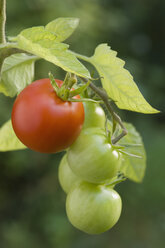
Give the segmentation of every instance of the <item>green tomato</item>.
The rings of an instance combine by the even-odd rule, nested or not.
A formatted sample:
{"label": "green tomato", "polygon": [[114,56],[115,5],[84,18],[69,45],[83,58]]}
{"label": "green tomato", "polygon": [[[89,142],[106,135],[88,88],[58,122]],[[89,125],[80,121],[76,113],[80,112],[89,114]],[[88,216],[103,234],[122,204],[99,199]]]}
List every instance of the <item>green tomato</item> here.
{"label": "green tomato", "polygon": [[59,166],[58,175],[59,181],[61,186],[65,193],[68,193],[72,187],[72,186],[76,184],[76,183],[81,181],[81,179],[74,174],[68,165],[67,158],[66,154],[65,154],[62,159]]}
{"label": "green tomato", "polygon": [[113,147],[109,142],[105,133],[103,129],[97,128],[90,128],[86,129],[83,129],[77,139],[69,149],[67,154],[68,156],[68,163],[73,172],[79,177],[86,181],[93,183],[100,184],[108,182],[112,178],[116,175],[119,169],[120,164],[121,160],[121,155]]}
{"label": "green tomato", "polygon": [[105,123],[106,119],[104,111],[100,105],[98,104],[93,103],[89,102],[85,102],[84,104],[85,114],[85,122],[84,120],[83,128],[96,127],[105,128]]}
{"label": "green tomato", "polygon": [[67,197],[66,204],[66,210],[68,218],[72,224],[74,226],[80,230],[85,232],[89,234],[99,234],[104,232],[108,230],[114,226],[117,222],[119,218],[121,213],[122,205],[121,199],[118,193],[114,190],[106,186],[102,185],[98,185],[85,182],[82,182],[71,190]]}

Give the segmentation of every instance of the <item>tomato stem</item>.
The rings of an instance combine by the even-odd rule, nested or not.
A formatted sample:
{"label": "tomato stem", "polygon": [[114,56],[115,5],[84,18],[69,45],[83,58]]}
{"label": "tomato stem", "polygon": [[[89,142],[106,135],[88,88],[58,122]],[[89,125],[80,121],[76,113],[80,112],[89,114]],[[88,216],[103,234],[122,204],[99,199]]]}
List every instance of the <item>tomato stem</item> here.
{"label": "tomato stem", "polygon": [[106,115],[105,127],[106,135],[109,143],[112,145],[111,137],[111,133],[109,129],[108,128],[108,119]]}
{"label": "tomato stem", "polygon": [[77,83],[77,78],[75,74],[68,72],[67,72],[63,83],[61,87],[58,86],[56,82],[52,73],[50,71],[49,73],[49,77],[52,85],[55,91],[59,98],[60,98],[64,101],[81,102],[89,101],[92,102],[97,103],[99,102],[92,99],[85,98],[77,99],[72,98],[77,95],[82,93],[82,92],[86,90],[90,83],[89,79],[88,81],[85,85],[81,86],[78,88],[74,90],[72,90],[72,86],[76,83]]}
{"label": "tomato stem", "polygon": [[[109,96],[107,94],[105,90],[100,89],[91,82],[90,82],[89,86],[103,101],[107,108],[113,119],[113,124],[115,120],[115,122],[117,122],[119,124],[122,129],[122,130],[121,134],[116,137],[112,139],[112,144],[115,144],[116,143],[122,138],[126,135],[127,135],[128,132],[123,123],[120,117],[120,116],[117,115],[115,111],[114,111],[112,106],[109,100]],[[85,78],[80,77],[82,78],[81,79],[85,82],[86,82],[89,80]],[[114,130],[114,127],[113,128]]]}
{"label": "tomato stem", "polygon": [[1,71],[3,63],[5,59],[6,58],[12,55],[13,54],[19,53],[23,53],[24,51],[13,47],[10,43],[4,43],[6,44],[1,44],[0,49],[0,73],[1,75]]}
{"label": "tomato stem", "polygon": [[0,0],[0,43],[6,43],[5,31],[6,17],[6,0]]}
{"label": "tomato stem", "polygon": [[123,174],[119,175],[119,177],[115,179],[114,177],[114,180],[107,184],[105,185],[108,187],[110,187],[114,185],[115,187],[115,185],[120,183],[126,180],[127,178],[126,178]]}
{"label": "tomato stem", "polygon": [[117,179],[112,182],[113,183],[107,184],[105,185],[108,186],[108,187],[111,186],[118,184],[126,180],[128,178],[123,178],[121,179]]}
{"label": "tomato stem", "polygon": [[112,129],[112,133],[114,133],[116,129],[117,123],[115,119],[113,117],[113,124]]}
{"label": "tomato stem", "polygon": [[67,72],[63,83],[61,87],[61,89],[60,87],[57,93],[60,98],[65,101],[67,101],[70,95],[71,90],[73,85],[76,83],[77,83],[77,79],[75,74],[68,72]]}
{"label": "tomato stem", "polygon": [[104,103],[102,101],[98,101],[93,99],[87,98],[76,99],[72,98],[68,98],[67,101],[74,102],[87,102],[98,103],[96,104],[100,103]]}

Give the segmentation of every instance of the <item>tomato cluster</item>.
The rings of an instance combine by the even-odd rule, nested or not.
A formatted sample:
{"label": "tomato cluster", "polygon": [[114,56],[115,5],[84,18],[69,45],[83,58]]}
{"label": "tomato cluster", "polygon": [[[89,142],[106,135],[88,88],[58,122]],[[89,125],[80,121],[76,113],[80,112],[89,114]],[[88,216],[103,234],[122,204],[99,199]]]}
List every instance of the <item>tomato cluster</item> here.
{"label": "tomato cluster", "polygon": [[67,215],[71,223],[77,228],[89,234],[98,234],[106,231],[116,224],[120,216],[122,204],[119,194],[110,186],[110,182],[117,174],[121,161],[121,156],[119,153],[109,142],[104,129],[105,123],[105,115],[103,109],[98,105],[91,103],[85,103],[85,120],[83,128],[79,136],[76,140],[70,147],[62,159],[59,168],[59,180],[63,190],[67,193],[66,208]]}
{"label": "tomato cluster", "polygon": [[[34,82],[25,88],[18,96],[15,101],[12,112],[12,122],[13,128],[18,138],[30,149],[44,153],[54,153],[68,149],[61,162],[59,168],[59,180],[63,190],[67,193],[66,206],[67,215],[70,221],[74,226],[83,231],[90,234],[98,234],[106,231],[116,224],[120,216],[122,203],[119,194],[115,191],[110,183],[117,174],[119,170],[121,159],[121,155],[112,145],[105,131],[105,123],[106,119],[104,111],[99,105],[89,102],[84,104],[78,101],[76,102],[65,101],[60,98],[57,91],[55,91],[51,83],[50,79],[46,78]],[[61,90],[63,82],[56,79],[57,88]],[[81,98],[78,94],[74,100]],[[84,120],[84,111],[85,113],[85,123]]]}

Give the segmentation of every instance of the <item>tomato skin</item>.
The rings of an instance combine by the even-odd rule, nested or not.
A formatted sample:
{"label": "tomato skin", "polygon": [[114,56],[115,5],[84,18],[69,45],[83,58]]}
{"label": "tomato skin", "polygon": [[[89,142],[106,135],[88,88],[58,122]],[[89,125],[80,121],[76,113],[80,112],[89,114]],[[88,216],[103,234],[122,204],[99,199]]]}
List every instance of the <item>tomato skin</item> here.
{"label": "tomato skin", "polygon": [[59,165],[58,174],[59,181],[62,188],[66,194],[68,194],[72,187],[77,184],[77,183],[81,181],[81,179],[74,174],[70,168],[67,161],[67,154],[65,154],[62,159]]}
{"label": "tomato skin", "polygon": [[84,104],[85,116],[85,120],[83,125],[83,129],[86,128],[92,127],[96,127],[105,128],[105,124],[106,120],[105,114],[103,108],[98,104],[89,102],[85,102]]}
{"label": "tomato skin", "polygon": [[107,138],[103,129],[97,128],[88,128],[82,130],[79,136],[69,149],[67,153],[68,164],[74,173],[83,180],[89,182],[99,184],[106,183],[117,174],[121,161],[121,156],[112,146],[109,142]]}
{"label": "tomato skin", "polygon": [[97,185],[85,182],[82,182],[72,188],[72,189],[67,196],[66,205],[66,210],[68,218],[72,224],[74,226],[80,230],[85,232],[89,234],[99,234],[104,232],[113,227],[117,222],[119,218],[121,213],[122,205],[121,199],[118,193],[114,190],[106,186],[102,185]]}
{"label": "tomato skin", "polygon": [[[12,122],[13,128],[17,136],[21,141],[25,145],[31,149],[43,153],[54,153],[59,152],[69,147],[76,139],[81,131],[84,120],[84,108],[82,102],[69,102],[61,100],[56,94],[50,82],[50,79],[46,78],[35,81],[26,87],[17,97],[14,103],[12,111]],[[59,86],[61,86],[63,82],[61,80],[55,79]],[[80,96],[76,96],[75,98],[80,98]]]}

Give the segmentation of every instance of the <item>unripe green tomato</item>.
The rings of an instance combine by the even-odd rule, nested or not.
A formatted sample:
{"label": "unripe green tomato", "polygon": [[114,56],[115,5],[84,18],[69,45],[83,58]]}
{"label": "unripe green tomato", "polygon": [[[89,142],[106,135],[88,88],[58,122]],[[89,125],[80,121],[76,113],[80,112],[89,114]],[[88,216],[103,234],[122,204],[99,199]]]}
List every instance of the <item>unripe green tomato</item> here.
{"label": "unripe green tomato", "polygon": [[90,128],[86,129],[83,129],[77,139],[69,149],[67,154],[68,158],[68,163],[73,172],[79,177],[86,181],[93,183],[100,184],[108,182],[112,178],[116,175],[119,169],[120,164],[121,160],[121,155],[112,146],[109,142],[105,133],[103,129],[97,128]]}
{"label": "unripe green tomato", "polygon": [[99,234],[104,232],[108,230],[114,226],[117,222],[119,218],[121,213],[122,205],[121,199],[118,193],[113,189],[103,185],[98,185],[85,182],[82,182],[79,184],[70,191],[67,197],[66,204],[66,210],[68,218],[72,224],[74,226],[80,230],[85,232],[89,234]]}
{"label": "unripe green tomato", "polygon": [[83,128],[96,127],[105,128],[105,123],[106,119],[104,111],[100,105],[98,104],[93,103],[89,102],[85,102],[84,104],[85,116],[85,120],[83,126]]}
{"label": "unripe green tomato", "polygon": [[81,179],[74,174],[70,168],[67,161],[67,157],[66,154],[65,154],[62,159],[59,166],[58,172],[58,176],[60,184],[62,188],[66,194],[69,192],[73,185],[77,184],[76,183],[81,181]]}

